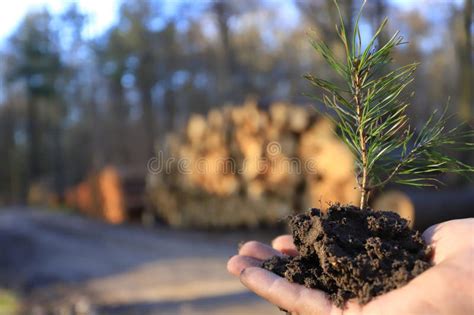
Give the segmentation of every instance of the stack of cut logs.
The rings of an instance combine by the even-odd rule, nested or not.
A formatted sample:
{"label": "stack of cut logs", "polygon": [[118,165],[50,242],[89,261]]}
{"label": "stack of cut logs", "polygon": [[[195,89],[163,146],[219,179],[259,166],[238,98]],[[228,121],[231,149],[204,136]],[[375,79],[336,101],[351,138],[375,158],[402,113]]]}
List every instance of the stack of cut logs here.
{"label": "stack of cut logs", "polygon": [[[267,110],[259,109],[255,102],[249,101],[238,107],[227,107],[211,110],[206,117],[196,114],[190,118],[183,133],[173,132],[168,135],[166,145],[148,165],[148,175],[143,166],[138,168],[109,166],[91,173],[80,183],[66,191],[65,200],[67,206],[111,223],[120,223],[135,218],[152,219],[149,204],[157,216],[172,226],[179,227],[221,228],[230,227],[252,227],[282,223],[286,216],[309,207],[327,208],[330,203],[336,202],[358,204],[359,196],[354,177],[354,161],[350,152],[334,133],[334,127],[331,122],[317,115],[313,109],[281,103],[272,104]],[[460,190],[430,191],[388,191],[375,197],[372,204],[374,209],[395,211],[414,223],[415,228],[423,229],[433,224],[456,218],[472,217],[474,198],[473,187]],[[52,190],[50,181],[44,180],[32,186],[28,195],[28,203],[35,205],[55,206],[60,202]]]}
{"label": "stack of cut logs", "polygon": [[334,127],[330,122],[318,116],[313,109],[282,103],[274,103],[266,110],[259,109],[255,101],[250,100],[241,106],[213,109],[205,116],[194,114],[187,123],[184,134],[172,133],[168,136],[165,154],[158,154],[160,166],[148,176],[148,195],[159,216],[173,226],[224,227],[247,226],[251,227],[263,224],[275,224],[287,215],[311,206],[326,208],[330,202],[353,203],[359,199],[354,179],[354,164],[352,154],[334,134]]}
{"label": "stack of cut logs", "polygon": [[76,209],[87,215],[100,218],[110,223],[117,224],[136,217],[140,217],[145,209],[145,177],[144,170],[125,168],[120,168],[109,166],[100,171],[91,173],[87,178],[77,185],[67,190],[65,194],[65,202],[68,207]]}

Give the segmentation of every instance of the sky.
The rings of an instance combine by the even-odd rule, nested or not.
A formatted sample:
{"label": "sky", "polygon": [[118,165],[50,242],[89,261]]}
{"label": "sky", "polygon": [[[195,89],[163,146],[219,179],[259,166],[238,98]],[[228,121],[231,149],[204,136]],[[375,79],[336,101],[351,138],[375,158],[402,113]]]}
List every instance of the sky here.
{"label": "sky", "polygon": [[0,0],[0,42],[3,42],[16,28],[24,16],[31,10],[36,10],[45,7],[54,14],[61,12],[72,3],[77,3],[80,10],[84,13],[90,14],[90,22],[86,31],[86,36],[93,36],[102,32],[116,20],[119,3],[119,0]]}
{"label": "sky", "polygon": [[[62,12],[66,7],[72,3],[76,3],[82,12],[90,15],[90,21],[84,35],[88,37],[92,37],[101,33],[107,29],[116,20],[121,0],[0,0],[0,43],[5,41],[6,38],[15,30],[19,23],[28,11],[38,9],[45,7],[54,14]],[[390,4],[398,7],[403,10],[411,10],[413,9],[422,10],[434,5],[440,7],[454,3],[458,5],[462,5],[463,0],[389,0]],[[171,4],[174,1],[178,2],[183,0],[170,0]]]}

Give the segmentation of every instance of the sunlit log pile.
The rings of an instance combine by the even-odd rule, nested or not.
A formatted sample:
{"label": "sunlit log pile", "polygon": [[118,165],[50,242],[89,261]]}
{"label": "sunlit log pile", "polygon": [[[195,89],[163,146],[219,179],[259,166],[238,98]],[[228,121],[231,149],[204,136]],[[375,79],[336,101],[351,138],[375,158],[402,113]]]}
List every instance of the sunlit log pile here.
{"label": "sunlit log pile", "polygon": [[282,103],[274,103],[266,110],[260,109],[254,101],[248,101],[241,106],[213,109],[206,116],[195,114],[189,118],[184,133],[174,132],[169,135],[164,150],[157,152],[156,158],[149,163],[148,190],[149,198],[159,216],[172,226],[225,227],[272,225],[281,221],[285,216],[312,206],[326,208],[330,202],[356,202],[358,198],[354,177],[354,162],[350,152],[341,141],[335,137],[333,124],[317,115],[314,109]]}
{"label": "sunlit log pile", "polygon": [[97,172],[93,172],[77,185],[67,190],[65,194],[65,202],[68,207],[76,209],[86,215],[102,219],[110,223],[117,224],[140,216],[144,210],[145,204],[145,175],[143,170],[138,170],[126,168],[120,168],[109,166]]}
{"label": "sunlit log pile", "polygon": [[55,193],[54,186],[51,179],[43,179],[37,181],[30,185],[27,196],[27,204],[31,206],[51,208],[56,208],[60,206],[60,199],[59,194]]}

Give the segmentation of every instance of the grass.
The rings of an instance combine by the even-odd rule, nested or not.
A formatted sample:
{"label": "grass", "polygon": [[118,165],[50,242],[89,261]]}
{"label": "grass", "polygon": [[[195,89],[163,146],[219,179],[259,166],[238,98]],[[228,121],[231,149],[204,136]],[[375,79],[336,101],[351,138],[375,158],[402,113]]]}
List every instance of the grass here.
{"label": "grass", "polygon": [[3,289],[0,289],[0,314],[3,315],[15,315],[19,313],[20,307],[20,301],[17,295],[11,291]]}

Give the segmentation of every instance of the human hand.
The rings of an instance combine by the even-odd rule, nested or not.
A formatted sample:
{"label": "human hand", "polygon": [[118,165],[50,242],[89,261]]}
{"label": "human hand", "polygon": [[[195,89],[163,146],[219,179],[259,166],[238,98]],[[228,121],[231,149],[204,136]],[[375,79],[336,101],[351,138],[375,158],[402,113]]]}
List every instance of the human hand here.
{"label": "human hand", "polygon": [[290,235],[278,236],[272,243],[273,248],[265,244],[254,241],[247,242],[240,248],[239,254],[229,259],[227,267],[229,272],[238,277],[244,285],[257,294],[283,309],[287,310],[292,314],[307,315],[366,314],[428,314],[433,315],[474,314],[474,219],[463,219],[450,221],[435,225],[426,230],[423,234],[425,241],[433,247],[434,251],[432,261],[434,266],[412,280],[407,285],[383,295],[377,297],[365,305],[359,305],[357,301],[353,300],[348,301],[344,310],[337,307],[331,302],[323,291],[307,288],[299,284],[291,283],[271,272],[260,268],[261,263],[272,256],[285,254],[293,256],[298,254]]}

